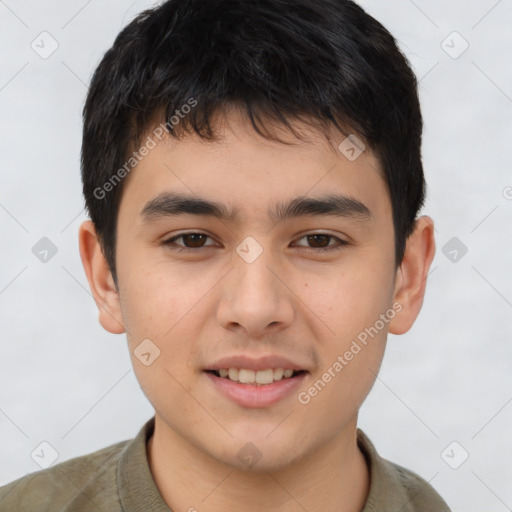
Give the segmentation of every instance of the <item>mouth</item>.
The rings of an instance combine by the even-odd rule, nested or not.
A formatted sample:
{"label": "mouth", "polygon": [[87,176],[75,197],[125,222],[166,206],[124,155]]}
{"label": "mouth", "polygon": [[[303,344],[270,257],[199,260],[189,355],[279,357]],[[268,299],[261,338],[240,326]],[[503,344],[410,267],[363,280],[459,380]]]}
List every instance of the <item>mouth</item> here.
{"label": "mouth", "polygon": [[261,386],[269,385],[275,382],[292,379],[300,375],[307,373],[306,370],[298,370],[278,368],[271,368],[256,371],[251,369],[237,368],[224,368],[217,370],[205,370],[206,372],[216,376],[217,377],[242,384]]}
{"label": "mouth", "polygon": [[217,370],[211,369],[203,371],[208,383],[216,393],[241,407],[248,409],[264,409],[275,405],[282,401],[291,399],[297,395],[309,373],[307,370],[298,370],[278,368],[269,368],[265,370],[256,370],[240,368],[222,368]]}

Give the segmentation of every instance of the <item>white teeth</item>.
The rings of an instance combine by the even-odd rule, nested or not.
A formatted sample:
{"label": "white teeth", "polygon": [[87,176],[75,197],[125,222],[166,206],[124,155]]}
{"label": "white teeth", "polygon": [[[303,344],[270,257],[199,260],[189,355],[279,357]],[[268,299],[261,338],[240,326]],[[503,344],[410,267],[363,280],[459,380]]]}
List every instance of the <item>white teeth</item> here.
{"label": "white teeth", "polygon": [[254,383],[255,381],[255,370],[241,369],[238,372],[238,380],[242,383]]}
{"label": "white teeth", "polygon": [[257,371],[255,376],[255,380],[257,384],[268,384],[273,382],[273,370],[271,369],[267,369],[269,370]]}
{"label": "white teeth", "polygon": [[282,368],[278,368],[273,370],[273,379],[279,381],[277,380],[281,380],[283,377],[284,371]]}
{"label": "white teeth", "polygon": [[229,368],[227,369],[221,369],[217,371],[221,378],[228,378],[233,381],[240,382],[246,384],[270,384],[275,381],[279,381],[283,379],[292,377],[294,370],[290,369],[277,368],[275,369],[270,368],[265,370],[256,371],[248,369]]}

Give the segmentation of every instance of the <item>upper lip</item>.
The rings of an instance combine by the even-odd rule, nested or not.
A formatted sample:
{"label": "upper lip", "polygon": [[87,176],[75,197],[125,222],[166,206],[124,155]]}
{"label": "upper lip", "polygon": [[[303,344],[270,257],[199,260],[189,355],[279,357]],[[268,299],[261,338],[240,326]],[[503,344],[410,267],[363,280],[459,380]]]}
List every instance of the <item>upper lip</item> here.
{"label": "upper lip", "polygon": [[206,368],[206,370],[216,370],[232,368],[244,369],[248,369],[256,371],[279,368],[297,370],[305,370],[305,368],[298,363],[294,362],[287,358],[276,355],[270,355],[262,357],[250,357],[246,355],[236,355],[232,356],[226,357],[220,359]]}

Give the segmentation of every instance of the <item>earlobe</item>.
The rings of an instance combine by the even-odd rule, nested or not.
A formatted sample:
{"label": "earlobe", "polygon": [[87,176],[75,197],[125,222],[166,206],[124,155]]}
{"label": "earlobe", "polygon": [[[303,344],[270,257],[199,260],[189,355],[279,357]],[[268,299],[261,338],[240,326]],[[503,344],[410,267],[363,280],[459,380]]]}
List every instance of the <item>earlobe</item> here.
{"label": "earlobe", "polygon": [[82,223],[79,230],[79,245],[81,258],[91,291],[99,311],[99,320],[104,329],[114,334],[120,334],[125,332],[121,311],[119,296],[109,268],[105,258],[93,223],[89,220]]}
{"label": "earlobe", "polygon": [[401,305],[400,313],[390,322],[389,332],[393,334],[403,334],[411,328],[421,309],[425,293],[428,273],[435,254],[434,222],[429,216],[422,216],[416,220],[414,230],[407,240],[405,254],[397,273],[393,300]]}

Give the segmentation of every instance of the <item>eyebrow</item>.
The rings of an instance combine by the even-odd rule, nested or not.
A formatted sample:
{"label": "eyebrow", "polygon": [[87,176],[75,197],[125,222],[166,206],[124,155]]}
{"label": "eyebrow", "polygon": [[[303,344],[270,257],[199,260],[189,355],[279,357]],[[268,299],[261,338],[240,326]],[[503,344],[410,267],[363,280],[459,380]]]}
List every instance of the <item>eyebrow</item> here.
{"label": "eyebrow", "polygon": [[[276,223],[287,219],[303,216],[322,216],[327,215],[352,218],[363,220],[371,220],[373,216],[369,208],[357,199],[342,195],[325,195],[317,198],[309,196],[299,196],[288,202],[279,202],[267,211],[268,215],[271,220]],[[162,218],[187,214],[214,217],[229,222],[236,223],[240,216],[240,212],[238,208],[202,198],[173,192],[164,192],[147,202],[141,211],[140,216],[145,224]]]}

